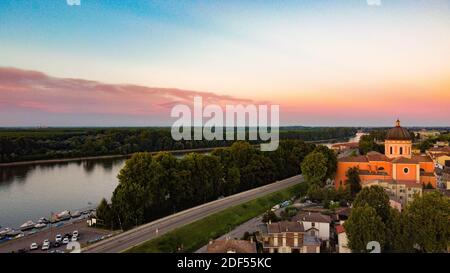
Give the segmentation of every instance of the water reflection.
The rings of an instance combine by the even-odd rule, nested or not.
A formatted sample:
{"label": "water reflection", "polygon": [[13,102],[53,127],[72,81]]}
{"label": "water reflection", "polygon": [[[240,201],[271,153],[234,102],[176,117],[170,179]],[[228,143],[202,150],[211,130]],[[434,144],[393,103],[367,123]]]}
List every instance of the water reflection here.
{"label": "water reflection", "polygon": [[125,163],[126,158],[118,158],[114,159],[86,160],[67,162],[0,167],[0,226],[17,227],[27,220],[34,220],[47,215],[52,211],[56,212],[64,210],[75,210],[86,207],[90,203],[95,205],[103,197],[109,199],[118,182],[116,176]]}

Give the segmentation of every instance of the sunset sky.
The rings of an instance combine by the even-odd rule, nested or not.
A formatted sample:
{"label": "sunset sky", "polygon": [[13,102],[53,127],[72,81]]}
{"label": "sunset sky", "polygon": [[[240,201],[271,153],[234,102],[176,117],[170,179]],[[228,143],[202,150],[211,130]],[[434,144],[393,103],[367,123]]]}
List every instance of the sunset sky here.
{"label": "sunset sky", "polygon": [[36,0],[24,1],[2,0],[0,4],[0,126],[136,126],[171,125],[170,109],[173,104],[191,102],[194,95],[203,95],[207,103],[230,104],[268,103],[280,105],[282,125],[347,126],[391,126],[398,116],[404,125],[450,126],[450,1],[407,1],[381,0],[380,6],[368,5],[366,0],[332,1],[258,1],[175,1],[81,0],[81,6],[68,6],[65,0]]}

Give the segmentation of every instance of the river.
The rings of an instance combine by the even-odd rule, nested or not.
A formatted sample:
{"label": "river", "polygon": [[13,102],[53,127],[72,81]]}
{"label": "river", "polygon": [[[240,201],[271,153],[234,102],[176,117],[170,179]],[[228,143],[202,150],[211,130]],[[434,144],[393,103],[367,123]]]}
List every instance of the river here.
{"label": "river", "polygon": [[[48,163],[0,167],[0,227],[6,227],[17,228],[28,220],[36,221],[42,217],[50,218],[52,212],[58,213],[64,210],[72,211],[89,208],[94,208],[103,197],[109,200],[118,183],[117,175],[127,159],[123,158],[116,158],[72,161],[68,162]],[[358,134],[349,141],[359,141]],[[327,142],[323,145],[331,146]]]}

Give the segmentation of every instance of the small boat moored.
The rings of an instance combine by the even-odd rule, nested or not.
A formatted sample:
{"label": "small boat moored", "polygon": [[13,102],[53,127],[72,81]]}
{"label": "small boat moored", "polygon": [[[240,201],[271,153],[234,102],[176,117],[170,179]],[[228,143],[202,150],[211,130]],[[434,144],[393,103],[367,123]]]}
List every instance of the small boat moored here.
{"label": "small boat moored", "polygon": [[34,228],[36,224],[32,221],[31,220],[26,222],[20,226],[20,230],[24,231],[27,230]]}
{"label": "small boat moored", "polygon": [[6,227],[1,229],[0,230],[0,236],[2,236],[7,235],[10,231],[11,233],[12,229],[8,227]]}
{"label": "small boat moored", "polygon": [[72,218],[76,218],[81,216],[81,212],[77,210],[78,211],[76,211],[72,213],[71,212],[71,216]]}
{"label": "small boat moored", "polygon": [[39,223],[35,225],[34,228],[36,228],[40,229],[45,227],[48,225],[45,223]]}

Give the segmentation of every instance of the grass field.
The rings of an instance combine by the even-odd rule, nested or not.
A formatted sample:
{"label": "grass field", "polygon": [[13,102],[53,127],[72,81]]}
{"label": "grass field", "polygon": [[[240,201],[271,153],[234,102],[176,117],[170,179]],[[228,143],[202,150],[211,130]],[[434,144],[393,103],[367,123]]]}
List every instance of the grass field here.
{"label": "grass field", "polygon": [[250,201],[237,206],[231,207],[219,212],[169,232],[157,238],[150,240],[127,251],[133,253],[163,253],[174,252],[179,246],[183,246],[182,252],[194,252],[201,247],[209,242],[210,239],[216,238],[224,234],[241,224],[263,213],[275,205],[294,196],[302,195],[306,194],[307,186],[306,182],[291,187]]}

